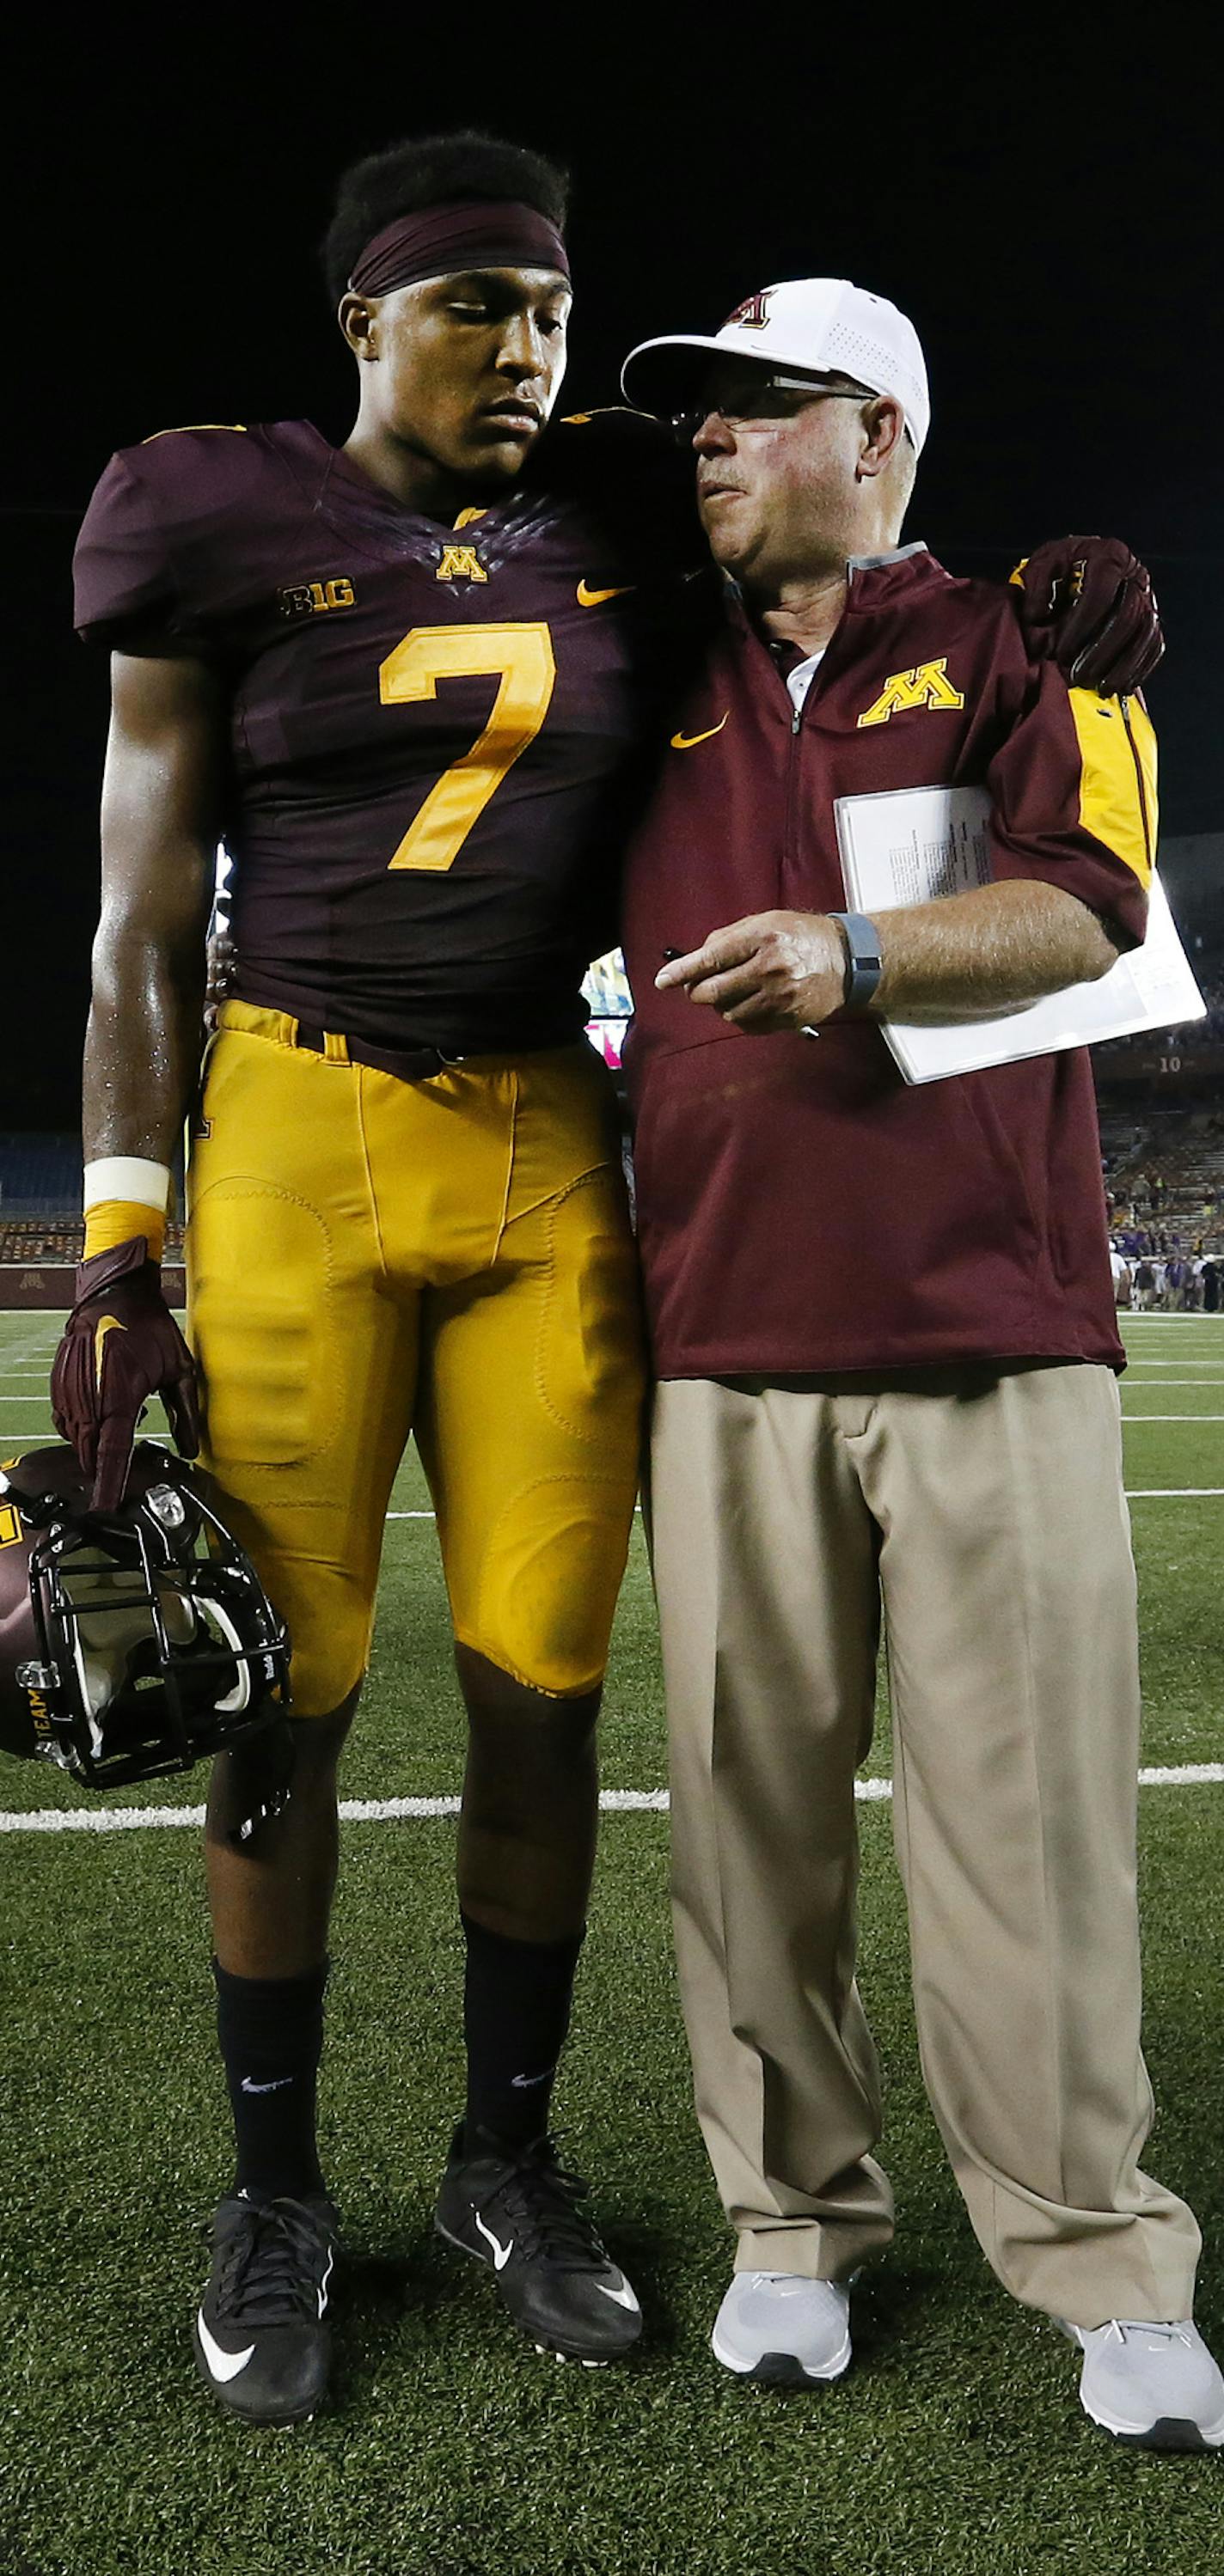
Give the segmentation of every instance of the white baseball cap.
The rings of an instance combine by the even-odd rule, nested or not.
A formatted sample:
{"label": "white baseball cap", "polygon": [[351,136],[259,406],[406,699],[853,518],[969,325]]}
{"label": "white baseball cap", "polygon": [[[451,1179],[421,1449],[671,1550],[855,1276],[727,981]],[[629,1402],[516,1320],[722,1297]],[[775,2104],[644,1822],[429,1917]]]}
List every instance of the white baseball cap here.
{"label": "white baseball cap", "polygon": [[631,352],[622,370],[622,388],[629,400],[661,413],[691,408],[700,378],[695,361],[672,353],[698,351],[747,359],[816,376],[834,373],[850,377],[876,393],[890,395],[902,405],[906,429],[918,454],[930,428],[930,400],[923,352],[913,325],[891,302],[842,279],[807,279],[779,283],[759,291],[737,307],[715,335],[672,335],[645,341]]}

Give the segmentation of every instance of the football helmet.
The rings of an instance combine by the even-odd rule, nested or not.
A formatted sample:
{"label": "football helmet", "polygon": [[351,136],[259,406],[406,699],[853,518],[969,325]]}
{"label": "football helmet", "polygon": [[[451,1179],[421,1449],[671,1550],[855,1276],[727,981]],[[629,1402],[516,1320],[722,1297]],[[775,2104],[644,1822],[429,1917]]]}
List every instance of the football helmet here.
{"label": "football helmet", "polygon": [[288,1639],[246,1555],[225,1527],[203,1476],[163,1445],[143,1440],[136,1444],[125,1499],[111,1511],[91,1509],[91,1483],[70,1447],[49,1446],[6,1461],[0,1473],[0,1752],[53,1760],[87,1788],[99,1790],[185,1771],[206,1754],[260,1740],[262,1787],[239,1838],[285,1803],[289,1772]]}

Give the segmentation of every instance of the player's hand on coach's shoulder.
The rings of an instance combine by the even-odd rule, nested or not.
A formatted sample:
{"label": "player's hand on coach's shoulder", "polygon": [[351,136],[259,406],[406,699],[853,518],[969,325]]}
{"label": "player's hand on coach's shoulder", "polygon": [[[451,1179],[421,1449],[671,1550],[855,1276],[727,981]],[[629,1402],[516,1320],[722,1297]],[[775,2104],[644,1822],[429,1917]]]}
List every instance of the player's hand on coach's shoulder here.
{"label": "player's hand on coach's shoulder", "polygon": [[51,1369],[51,1402],[56,1431],[73,1445],[83,1471],[94,1478],[92,1506],[112,1511],[122,1499],[139,1421],[146,1402],[156,1393],[163,1401],[175,1441],[182,1455],[196,1457],[200,1446],[200,1422],[195,1363],[164,1297],[160,1263],[150,1258],[143,1235],[96,1254],[78,1267],[74,1303]]}
{"label": "player's hand on coach's shoulder", "polygon": [[712,932],[699,949],[670,960],[655,977],[657,990],[682,990],[692,1002],[716,1009],[725,1022],[746,1035],[800,1032],[816,1027],[844,1004],[846,977],[846,948],[836,923],[828,915],[779,910],[745,918]]}
{"label": "player's hand on coach's shoulder", "polygon": [[1053,658],[1070,685],[1092,689],[1104,695],[1133,695],[1156,668],[1165,650],[1159,614],[1148,571],[1120,539],[1075,535],[1045,543],[1020,563],[1010,577],[1020,594],[1018,610],[1031,652],[1039,659]]}

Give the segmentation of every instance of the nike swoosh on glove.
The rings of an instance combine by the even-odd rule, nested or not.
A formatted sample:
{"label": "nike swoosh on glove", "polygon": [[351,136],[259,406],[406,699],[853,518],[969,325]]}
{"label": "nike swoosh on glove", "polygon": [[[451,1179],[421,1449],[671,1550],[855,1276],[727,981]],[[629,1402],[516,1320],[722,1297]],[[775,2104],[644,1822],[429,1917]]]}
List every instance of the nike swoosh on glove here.
{"label": "nike swoosh on glove", "polygon": [[1010,579],[1020,590],[1019,615],[1032,652],[1037,659],[1053,658],[1071,686],[1090,688],[1105,696],[1135,694],[1162,659],[1165,643],[1149,573],[1120,539],[1075,535],[1044,544],[1017,566]]}
{"label": "nike swoosh on glove", "polygon": [[113,1511],[122,1500],[139,1419],[149,1396],[161,1395],[177,1447],[188,1458],[199,1454],[200,1420],[195,1363],[163,1296],[160,1265],[148,1258],[145,1237],[136,1237],[84,1261],[77,1270],[75,1301],[52,1366],[51,1399],[55,1428],[74,1448],[83,1471],[93,1477],[92,1509]]}

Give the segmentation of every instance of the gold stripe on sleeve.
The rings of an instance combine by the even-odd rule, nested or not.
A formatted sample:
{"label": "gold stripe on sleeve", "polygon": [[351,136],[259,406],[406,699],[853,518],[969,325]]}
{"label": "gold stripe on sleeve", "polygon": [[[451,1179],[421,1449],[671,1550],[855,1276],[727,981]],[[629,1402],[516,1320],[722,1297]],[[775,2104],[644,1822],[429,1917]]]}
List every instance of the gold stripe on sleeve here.
{"label": "gold stripe on sleeve", "polygon": [[1068,693],[1081,758],[1080,824],[1130,868],[1145,888],[1150,884],[1157,834],[1157,746],[1153,728],[1139,697],[1105,699],[1092,690],[1072,687]]}

